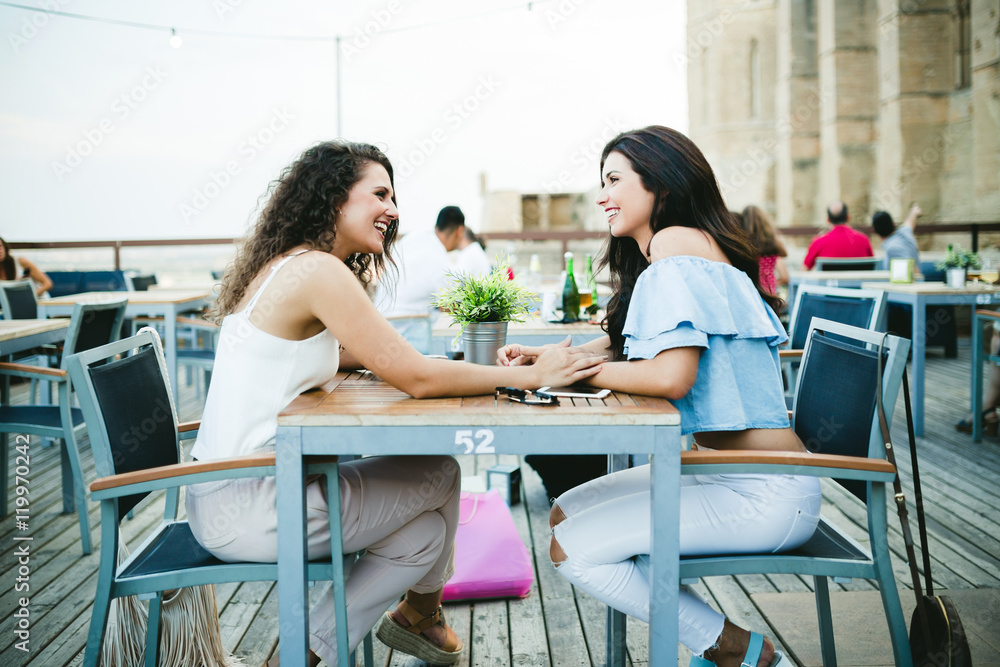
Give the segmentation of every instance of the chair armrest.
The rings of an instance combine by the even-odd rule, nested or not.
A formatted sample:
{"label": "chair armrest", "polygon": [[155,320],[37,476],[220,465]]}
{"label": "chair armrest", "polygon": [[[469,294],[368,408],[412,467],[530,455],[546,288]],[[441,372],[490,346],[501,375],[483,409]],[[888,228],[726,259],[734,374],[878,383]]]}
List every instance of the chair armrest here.
{"label": "chair armrest", "polygon": [[[876,481],[892,481],[896,474],[896,468],[886,460],[839,455],[761,450],[707,450],[681,452],[682,474],[722,474],[755,473],[790,474]],[[711,466],[711,471],[698,469]]]}
{"label": "chair armrest", "polygon": [[[246,477],[261,477],[275,475],[275,452],[254,455],[206,461],[194,461],[123,473],[97,479],[90,486],[92,500],[100,500],[205,482]],[[337,456],[306,456],[307,469],[309,464],[320,465],[338,462]]]}
{"label": "chair armrest", "polygon": [[779,358],[780,360],[793,359],[801,359],[803,354],[803,350],[791,349],[787,350],[778,350]]}
{"label": "chair armrest", "polygon": [[176,321],[177,325],[187,326],[200,329],[214,331],[219,329],[221,327],[216,323],[205,319],[188,317],[181,315],[183,316],[177,316]]}
{"label": "chair armrest", "polygon": [[209,481],[213,479],[224,479],[255,476],[244,473],[254,472],[261,476],[274,475],[275,455],[272,451],[264,454],[207,461],[195,461],[151,468],[104,477],[96,480],[90,486],[92,498],[96,500]]}
{"label": "chair armrest", "polygon": [[67,377],[67,372],[62,369],[55,369],[27,364],[11,363],[0,363],[0,374],[9,375],[15,377],[20,377],[49,380],[64,379]]}
{"label": "chair armrest", "polygon": [[200,426],[200,420],[195,421],[183,422],[178,424],[178,433],[181,440],[189,439],[197,437]]}
{"label": "chair armrest", "polygon": [[794,415],[794,411],[792,410],[787,410],[787,416],[790,422],[792,420]]}
{"label": "chair armrest", "polygon": [[978,309],[974,311],[974,315],[980,317],[996,320],[1000,321],[1000,311],[996,311],[983,309]]}

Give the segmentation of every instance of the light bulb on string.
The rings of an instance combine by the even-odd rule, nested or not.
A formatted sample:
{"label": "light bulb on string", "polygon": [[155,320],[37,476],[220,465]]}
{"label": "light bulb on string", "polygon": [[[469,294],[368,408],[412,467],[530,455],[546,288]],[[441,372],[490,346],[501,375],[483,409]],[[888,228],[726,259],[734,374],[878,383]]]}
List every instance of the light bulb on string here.
{"label": "light bulb on string", "polygon": [[174,48],[180,48],[183,43],[183,39],[177,35],[175,29],[171,27],[171,36],[169,40],[169,44]]}

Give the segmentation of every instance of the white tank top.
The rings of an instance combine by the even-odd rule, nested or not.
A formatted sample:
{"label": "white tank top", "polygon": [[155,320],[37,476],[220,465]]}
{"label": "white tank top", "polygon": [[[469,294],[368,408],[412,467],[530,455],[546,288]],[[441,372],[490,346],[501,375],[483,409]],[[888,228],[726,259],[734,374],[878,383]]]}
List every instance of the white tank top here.
{"label": "white tank top", "polygon": [[250,316],[261,295],[282,266],[305,250],[285,257],[272,268],[270,274],[243,310],[226,316],[222,321],[211,382],[198,436],[191,453],[195,459],[204,460],[241,456],[273,448],[277,425],[277,415],[300,393],[327,383],[337,373],[339,365],[339,343],[327,329],[307,339],[296,341],[279,338],[260,330],[250,322]]}

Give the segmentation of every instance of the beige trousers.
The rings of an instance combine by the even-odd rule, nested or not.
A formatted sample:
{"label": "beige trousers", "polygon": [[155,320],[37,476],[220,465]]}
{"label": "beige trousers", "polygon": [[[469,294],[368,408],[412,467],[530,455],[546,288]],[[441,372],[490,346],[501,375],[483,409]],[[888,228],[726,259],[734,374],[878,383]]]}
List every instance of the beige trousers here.
{"label": "beige trousers", "polygon": [[[340,480],[345,554],[366,549],[366,554],[350,568],[345,587],[349,620],[349,639],[352,651],[385,610],[406,590],[425,594],[439,590],[450,577],[454,566],[454,540],[458,523],[461,473],[458,463],[449,456],[402,456],[367,458],[340,465]],[[277,523],[275,481],[273,477],[257,479],[229,480],[190,486],[187,490],[187,513],[194,536],[212,554],[224,561],[277,562]],[[330,557],[330,538],[325,487],[321,479],[311,478],[306,488],[308,556],[311,561]],[[336,634],[332,589],[309,611],[310,648],[329,664],[336,664]]]}

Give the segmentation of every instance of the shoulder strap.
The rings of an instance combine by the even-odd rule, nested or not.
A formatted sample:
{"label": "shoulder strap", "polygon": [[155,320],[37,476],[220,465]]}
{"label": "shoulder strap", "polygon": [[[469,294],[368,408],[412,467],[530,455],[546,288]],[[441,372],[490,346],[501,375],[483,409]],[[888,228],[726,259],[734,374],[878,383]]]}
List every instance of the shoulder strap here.
{"label": "shoulder strap", "polygon": [[[883,354],[886,337],[890,334],[886,333],[879,344],[877,357],[878,365],[877,411],[880,428],[888,460],[896,469],[896,474],[893,480],[894,497],[901,526],[915,596],[917,610],[925,631],[925,636],[929,636],[926,613],[918,568],[916,562],[913,540],[908,521],[908,512],[896,462],[888,424],[883,405]],[[904,394],[912,460],[914,465],[916,497],[920,497],[916,473],[913,437],[906,373],[904,368],[903,382]],[[925,570],[928,582],[930,582],[929,560],[925,534],[922,533],[922,542],[925,559]],[[919,524],[923,527],[922,501],[918,506]]]}
{"label": "shoulder strap", "polygon": [[253,296],[245,309],[246,315],[249,317],[252,313],[254,307],[266,288],[282,266],[295,257],[309,251],[309,250],[303,250],[287,255],[280,261],[271,268],[271,273],[264,281]]}

